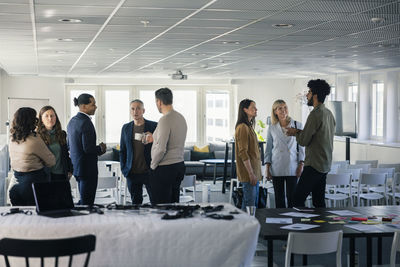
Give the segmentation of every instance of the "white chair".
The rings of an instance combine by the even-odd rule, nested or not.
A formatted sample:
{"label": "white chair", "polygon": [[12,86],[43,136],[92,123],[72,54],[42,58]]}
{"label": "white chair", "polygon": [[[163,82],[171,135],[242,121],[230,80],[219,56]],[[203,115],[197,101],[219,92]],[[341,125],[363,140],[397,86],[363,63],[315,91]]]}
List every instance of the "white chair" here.
{"label": "white chair", "polygon": [[348,169],[362,169],[361,173],[369,173],[369,169],[371,168],[371,164],[367,163],[365,164],[350,164],[348,167]]}
{"label": "white chair", "polygon": [[395,168],[395,172],[400,172],[400,163],[396,164],[378,164],[378,168]]}
{"label": "white chair", "polygon": [[335,232],[311,233],[307,233],[289,232],[286,250],[285,267],[289,267],[290,265],[291,253],[307,255],[324,254],[336,252],[336,266],[341,267],[341,253],[342,247],[343,231],[333,231]]}
{"label": "white chair", "polygon": [[[182,194],[179,201],[182,203],[191,202],[195,202],[196,190],[196,175],[185,175],[183,181],[182,179],[181,186]],[[191,191],[192,189],[192,196],[186,195],[186,191],[189,187]]]}
{"label": "white chair", "polygon": [[332,164],[329,172],[331,174],[336,174],[341,167],[341,165],[337,164]]}
{"label": "white chair", "polygon": [[347,160],[343,161],[334,161],[333,160],[332,165],[337,165],[341,166],[339,168],[343,169],[347,169],[348,165],[349,165],[349,161]]}
{"label": "white chair", "polygon": [[[372,200],[379,200],[384,199],[385,201],[386,206],[387,204],[387,194],[386,190],[387,186],[387,175],[386,173],[382,173],[370,174],[363,173],[360,178],[357,193],[358,206],[361,206],[361,199],[365,199],[368,203],[368,205],[370,205]],[[383,194],[375,192],[370,192],[370,187],[373,186],[380,186],[382,185],[384,186],[384,190]],[[364,194],[363,191],[362,185],[366,186],[365,190],[367,191]]]}
{"label": "white chair", "polygon": [[396,172],[393,179],[392,180],[392,203],[393,205],[397,205],[397,199],[400,199],[400,173],[398,172]]}
{"label": "white chair", "polygon": [[116,176],[100,177],[99,175],[98,180],[97,191],[96,193],[95,204],[100,204],[104,205],[114,203],[118,203],[119,205],[118,185],[118,181]]}
{"label": "white chair", "polygon": [[378,166],[378,160],[356,160],[355,162],[356,166],[358,164],[370,164],[370,167],[373,168],[377,168]]}
{"label": "white chair", "polygon": [[[393,168],[370,168],[370,173],[383,173],[387,174],[387,178],[386,191],[387,193],[391,192],[391,190],[392,180],[394,175],[395,169]],[[382,186],[379,186],[375,187],[370,187],[370,191],[379,193],[383,193],[385,192],[385,188]],[[386,195],[385,195],[386,197],[388,196]]]}
{"label": "white chair", "polygon": [[[361,175],[362,169],[339,169],[337,174],[343,174],[347,173],[352,175],[352,187],[353,203],[353,207],[357,196],[358,184],[359,180]],[[349,188],[337,188],[337,192],[345,194],[349,194],[350,192]]]}
{"label": "white chair", "polygon": [[390,260],[390,267],[395,267],[396,265],[396,255],[400,250],[400,232],[398,231],[394,233],[394,236],[392,244]]}
{"label": "white chair", "polygon": [[[352,205],[353,207],[352,188],[351,184],[352,178],[352,174],[350,173],[336,174],[329,174],[328,172],[326,180],[326,185],[329,186],[333,186],[335,187],[328,189],[333,192],[332,193],[330,192],[326,194],[325,193],[325,198],[330,201],[333,201],[334,205],[335,208],[336,206],[336,202],[339,201],[343,201],[344,203],[344,200],[349,199],[351,207]],[[348,193],[344,193],[338,192],[336,190],[340,188],[349,190],[348,191]]]}

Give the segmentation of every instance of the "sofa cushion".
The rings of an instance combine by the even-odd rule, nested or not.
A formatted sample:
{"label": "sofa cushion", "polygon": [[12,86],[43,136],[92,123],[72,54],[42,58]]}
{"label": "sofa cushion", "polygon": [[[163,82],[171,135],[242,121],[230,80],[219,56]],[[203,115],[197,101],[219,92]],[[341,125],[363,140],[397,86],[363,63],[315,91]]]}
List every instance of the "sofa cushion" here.
{"label": "sofa cushion", "polygon": [[[215,158],[218,159],[224,159],[225,157],[225,151],[214,151]],[[230,160],[232,156],[232,152],[230,150],[228,153],[228,159]]]}
{"label": "sofa cushion", "polygon": [[191,155],[191,150],[185,149],[184,152],[184,161],[190,161]]}
{"label": "sofa cushion", "polygon": [[207,144],[206,146],[199,148],[201,147],[198,147],[195,145],[194,144],[193,151],[200,152],[204,152],[208,153],[210,152],[209,147]]}
{"label": "sofa cushion", "polygon": [[[219,143],[210,143],[209,146],[211,152],[218,151],[225,151],[226,145],[226,144],[221,142]],[[229,145],[229,149],[230,151],[230,147]]]}
{"label": "sofa cushion", "polygon": [[215,159],[215,156],[213,152],[205,153],[207,152],[201,152],[191,151],[191,155],[190,160],[193,161],[198,161],[204,159]]}

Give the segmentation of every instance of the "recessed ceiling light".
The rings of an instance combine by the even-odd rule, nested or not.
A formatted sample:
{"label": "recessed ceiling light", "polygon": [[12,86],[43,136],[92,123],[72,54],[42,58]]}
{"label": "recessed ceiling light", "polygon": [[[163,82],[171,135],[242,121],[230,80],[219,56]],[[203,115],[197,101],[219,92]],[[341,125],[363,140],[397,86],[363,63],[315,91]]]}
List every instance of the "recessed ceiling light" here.
{"label": "recessed ceiling light", "polygon": [[383,22],[386,20],[383,18],[377,17],[373,17],[372,19],[371,17],[371,22],[378,24]]}
{"label": "recessed ceiling light", "polygon": [[83,21],[80,19],[66,18],[62,18],[64,19],[60,19],[57,21],[62,22],[75,23],[79,23]]}
{"label": "recessed ceiling light", "polygon": [[195,56],[199,56],[199,53],[193,53],[190,55]]}
{"label": "recessed ceiling light", "polygon": [[57,62],[63,62],[65,60],[59,59],[57,59]]}
{"label": "recessed ceiling light", "polygon": [[58,38],[55,40],[60,41],[67,42],[71,42],[74,40],[70,38]]}
{"label": "recessed ceiling light", "polygon": [[63,50],[59,50],[55,52],[58,54],[66,54],[67,52]]}
{"label": "recessed ceiling light", "polygon": [[276,28],[290,28],[294,26],[293,24],[280,23],[278,24],[273,24],[272,26]]}
{"label": "recessed ceiling light", "polygon": [[240,42],[238,41],[222,41],[222,44],[240,44]]}

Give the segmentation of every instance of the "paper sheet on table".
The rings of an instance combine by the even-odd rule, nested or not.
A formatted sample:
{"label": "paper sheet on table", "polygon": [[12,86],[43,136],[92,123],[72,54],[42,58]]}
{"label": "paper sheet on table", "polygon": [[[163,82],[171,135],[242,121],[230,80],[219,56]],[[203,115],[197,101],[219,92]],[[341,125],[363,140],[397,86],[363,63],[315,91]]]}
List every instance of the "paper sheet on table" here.
{"label": "paper sheet on table", "polygon": [[348,210],[333,210],[331,211],[327,211],[327,212],[335,214],[341,216],[353,216],[362,215],[359,213]]}
{"label": "paper sheet on table", "polygon": [[293,224],[285,226],[280,227],[281,229],[292,230],[297,230],[301,231],[302,230],[306,230],[314,228],[319,227],[319,225],[306,224],[302,224],[298,223],[297,224]]}
{"label": "paper sheet on table", "polygon": [[305,213],[297,212],[288,212],[286,213],[281,213],[280,215],[288,216],[293,217],[297,217],[310,218],[320,216],[316,214]]}
{"label": "paper sheet on table", "polygon": [[292,224],[293,222],[292,218],[266,218],[266,223],[275,224]]}
{"label": "paper sheet on table", "polygon": [[359,224],[353,224],[351,225],[346,225],[344,226],[361,232],[371,233],[369,232],[381,232],[382,230],[377,225]]}

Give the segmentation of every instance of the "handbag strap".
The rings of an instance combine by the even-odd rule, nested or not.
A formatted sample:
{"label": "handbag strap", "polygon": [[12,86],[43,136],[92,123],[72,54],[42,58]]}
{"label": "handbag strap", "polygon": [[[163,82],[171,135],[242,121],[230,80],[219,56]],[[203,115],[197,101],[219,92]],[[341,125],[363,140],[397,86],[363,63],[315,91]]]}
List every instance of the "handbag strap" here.
{"label": "handbag strap", "polygon": [[[299,146],[296,140],[296,148],[298,154],[299,152]],[[294,120],[295,129],[297,129],[297,122],[298,121]]]}

